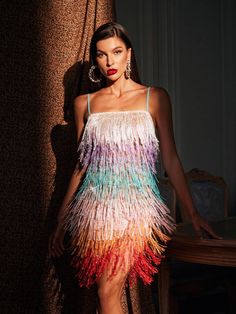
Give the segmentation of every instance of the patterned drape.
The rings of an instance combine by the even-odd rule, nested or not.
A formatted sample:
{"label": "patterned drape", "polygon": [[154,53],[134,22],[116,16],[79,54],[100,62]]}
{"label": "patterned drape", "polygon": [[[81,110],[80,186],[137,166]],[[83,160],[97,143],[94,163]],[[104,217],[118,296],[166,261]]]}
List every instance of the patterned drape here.
{"label": "patterned drape", "polygon": [[[1,244],[0,313],[61,313],[61,304],[63,300],[68,303],[64,296],[54,268],[44,268],[47,251],[48,231],[52,225],[58,207],[62,199],[74,163],[75,137],[71,115],[71,104],[74,97],[78,94],[86,91],[86,69],[89,45],[92,33],[99,25],[112,20],[114,16],[112,0],[96,0],[30,1],[2,0],[0,6],[1,28],[1,104],[0,108],[1,120],[1,171],[1,207],[0,232]],[[45,280],[45,275],[49,269],[50,286]],[[70,304],[73,298],[70,294]],[[54,281],[50,276],[55,275]]]}

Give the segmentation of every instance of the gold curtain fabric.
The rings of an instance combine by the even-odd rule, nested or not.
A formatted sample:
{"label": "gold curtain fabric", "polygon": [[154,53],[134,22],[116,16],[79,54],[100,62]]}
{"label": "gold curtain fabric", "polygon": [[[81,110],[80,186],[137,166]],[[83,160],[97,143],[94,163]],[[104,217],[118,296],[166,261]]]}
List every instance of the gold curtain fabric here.
{"label": "gold curtain fabric", "polygon": [[[53,178],[56,173],[53,187],[48,180],[42,184],[48,186],[47,200],[52,196],[47,217],[49,233],[52,229],[53,223],[67,186],[69,178],[74,167],[76,147],[74,124],[72,122],[72,104],[76,95],[87,92],[88,88],[88,61],[90,40],[95,29],[100,25],[114,19],[113,4],[111,0],[96,0],[70,1],[50,1],[40,4],[38,11],[40,23],[39,27],[40,31],[41,61],[44,71],[44,93],[46,108],[47,123],[43,130],[48,136],[49,141],[44,143],[41,156],[44,166],[44,173],[43,178]],[[52,264],[51,259],[47,259],[43,280],[43,299],[45,306],[45,313],[93,313],[95,309],[96,295],[94,290],[79,289],[73,275],[73,269],[69,266],[71,257],[65,256]]]}
{"label": "gold curtain fabric", "polygon": [[[0,223],[1,253],[0,261],[1,270],[1,313],[21,314],[32,313],[54,314],[67,313],[94,313],[96,297],[94,289],[79,289],[73,277],[73,271],[69,266],[70,256],[53,261],[47,257],[48,236],[52,228],[75,163],[76,142],[72,114],[72,103],[75,96],[88,90],[87,70],[88,66],[88,53],[91,36],[98,26],[114,19],[114,4],[112,0],[108,0],[18,1],[3,0],[0,4],[2,60],[1,70],[2,78],[0,83],[2,103],[0,107],[1,121],[1,171],[1,216]],[[154,313],[150,290],[135,287],[124,291],[123,304],[125,313],[140,313]]]}
{"label": "gold curtain fabric", "polygon": [[1,104],[0,108],[1,120],[1,168],[0,172],[1,178],[1,207],[0,232],[1,244],[0,313],[61,313],[60,303],[65,297],[58,294],[59,282],[54,269],[50,269],[56,277],[49,283],[53,286],[54,298],[50,298],[52,289],[42,278],[47,250],[48,233],[56,215],[56,211],[63,197],[74,162],[75,136],[70,117],[72,100],[78,94],[86,90],[86,79],[85,66],[88,59],[88,51],[91,35],[99,25],[112,20],[114,17],[112,0],[65,0],[61,1],[45,0],[26,1],[4,0],[0,3],[1,31],[1,79],[0,83],[1,93]]}

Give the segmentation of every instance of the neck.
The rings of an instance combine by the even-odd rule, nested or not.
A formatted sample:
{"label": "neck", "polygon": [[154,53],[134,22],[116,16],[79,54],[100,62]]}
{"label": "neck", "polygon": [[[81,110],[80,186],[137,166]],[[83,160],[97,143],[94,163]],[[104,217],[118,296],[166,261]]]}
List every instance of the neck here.
{"label": "neck", "polygon": [[118,97],[122,96],[125,92],[129,91],[135,83],[133,80],[129,79],[125,79],[124,77],[120,77],[119,79],[114,82],[115,81],[107,81],[107,89],[109,89],[109,91],[117,97]]}

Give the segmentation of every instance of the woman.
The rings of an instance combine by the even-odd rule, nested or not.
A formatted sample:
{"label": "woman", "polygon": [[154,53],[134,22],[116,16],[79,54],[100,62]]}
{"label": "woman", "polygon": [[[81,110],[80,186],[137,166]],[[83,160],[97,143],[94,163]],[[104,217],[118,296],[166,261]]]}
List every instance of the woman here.
{"label": "woman", "polygon": [[127,279],[132,283],[140,277],[146,284],[150,283],[160,261],[167,241],[174,228],[169,212],[159,196],[156,177],[156,167],[159,145],[165,169],[186,211],[189,215],[198,236],[202,236],[202,231],[208,233],[213,237],[218,238],[207,222],[200,217],[194,207],[186,182],[182,166],[176,151],[173,133],[170,98],[164,89],[144,86],[135,77],[135,60],[133,48],[124,28],[116,23],[107,23],[96,30],[91,41],[90,52],[91,67],[89,73],[89,78],[101,87],[93,94],[77,96],[74,103],[75,119],[77,128],[79,160],[70,182],[67,192],[59,212],[57,226],[50,238],[49,251],[52,256],[60,256],[64,250],[63,242],[65,231],[69,230],[71,237],[71,252],[79,283],[88,287],[96,282],[98,289],[99,303],[98,307],[99,313],[122,313],[121,302],[121,291]]}

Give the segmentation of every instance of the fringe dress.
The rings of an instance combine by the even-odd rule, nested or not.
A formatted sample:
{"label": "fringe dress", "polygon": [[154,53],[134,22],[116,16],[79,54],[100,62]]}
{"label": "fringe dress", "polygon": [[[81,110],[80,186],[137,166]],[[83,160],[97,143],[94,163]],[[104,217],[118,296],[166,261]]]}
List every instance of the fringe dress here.
{"label": "fringe dress", "polygon": [[158,271],[157,267],[161,261],[163,252],[170,235],[174,229],[174,225],[168,209],[162,201],[158,187],[157,174],[157,165],[159,149],[159,144],[155,131],[155,126],[148,108],[150,88],[147,88],[146,110],[132,110],[127,111],[90,113],[90,100],[88,94],[88,109],[89,115],[78,150],[80,163],[87,168],[83,181],[69,204],[69,210],[65,220],[64,228],[69,231],[71,238],[72,265],[75,269],[79,285],[89,287],[108,269],[110,278],[120,271],[128,271],[128,280],[131,285],[140,277],[146,285],[153,281],[153,275]]}

